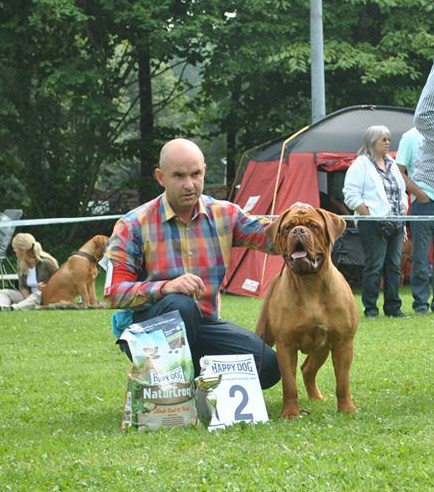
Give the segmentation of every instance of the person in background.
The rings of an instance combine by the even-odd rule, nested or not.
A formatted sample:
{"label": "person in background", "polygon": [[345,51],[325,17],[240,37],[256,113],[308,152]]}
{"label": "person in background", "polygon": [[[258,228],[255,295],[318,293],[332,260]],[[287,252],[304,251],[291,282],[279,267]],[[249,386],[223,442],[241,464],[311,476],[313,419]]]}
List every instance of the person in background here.
{"label": "person in background", "polygon": [[[412,215],[423,216],[434,216],[434,66],[433,66],[420,96],[415,113],[415,127],[423,138],[420,144],[412,181],[421,191],[412,204]],[[412,221],[413,256],[412,261],[411,286],[413,298],[413,309],[417,312],[423,314],[428,312],[430,308],[434,312],[434,298],[430,299],[431,292],[434,292],[433,278],[429,261],[430,248],[434,240],[434,221]]]}
{"label": "person in background", "polygon": [[155,172],[156,179],[165,190],[163,194],[128,213],[116,223],[106,251],[108,262],[105,291],[105,295],[113,308],[132,310],[132,322],[144,321],[177,309],[184,321],[196,375],[200,372],[199,359],[205,355],[253,354],[262,388],[268,388],[279,381],[280,375],[275,351],[264,343],[256,334],[231,322],[220,320],[220,290],[230,258],[231,247],[238,246],[272,252],[272,241],[264,234],[271,220],[263,218],[255,218],[244,212],[238,205],[203,195],[204,181],[206,166],[203,154],[197,145],[189,140],[178,138],[166,143],[161,150],[159,165]]}
{"label": "person in background", "polygon": [[380,313],[377,304],[383,277],[384,300],[383,309],[385,315],[400,318],[408,317],[401,309],[402,302],[399,295],[401,276],[401,261],[404,226],[403,222],[391,221],[359,220],[364,216],[372,215],[377,216],[405,215],[408,205],[408,199],[405,190],[405,182],[395,162],[388,153],[390,144],[390,132],[387,127],[380,125],[368,127],[365,133],[363,145],[354,161],[347,171],[343,189],[346,205],[355,212],[354,216],[356,220],[365,257],[362,282],[362,299],[365,317],[374,318]]}
{"label": "person in background", "polygon": [[29,233],[17,233],[12,240],[12,247],[17,257],[18,285],[19,290],[11,289],[6,289],[0,290],[0,310],[28,310],[33,309],[41,303],[41,291],[46,283],[59,266],[57,260],[47,252],[43,251],[41,244]]}
{"label": "person in background", "polygon": [[[396,161],[406,184],[406,189],[407,193],[411,194],[411,200],[410,215],[420,215],[414,211],[419,208],[419,204],[429,203],[429,197],[412,179],[414,173],[419,147],[423,139],[422,136],[414,126],[402,135],[400,140],[396,157]],[[423,242],[419,241],[414,242],[412,237],[420,235],[419,227],[421,223],[410,221],[411,243],[407,247],[411,253],[411,257],[409,260],[411,264],[411,273],[410,282],[414,300],[413,305],[414,312],[423,314],[428,312],[428,306],[425,302],[420,302],[420,296],[418,292],[419,279],[425,277],[430,270],[429,259],[429,250],[427,256],[422,260],[425,249]],[[422,246],[423,250],[419,250]],[[416,257],[416,261],[412,260]]]}
{"label": "person in background", "polygon": [[406,192],[412,194],[412,202],[416,199],[422,202],[425,202],[429,200],[428,195],[412,181],[414,173],[417,155],[418,155],[418,150],[423,138],[416,128],[414,126],[401,136],[395,160],[406,184]]}

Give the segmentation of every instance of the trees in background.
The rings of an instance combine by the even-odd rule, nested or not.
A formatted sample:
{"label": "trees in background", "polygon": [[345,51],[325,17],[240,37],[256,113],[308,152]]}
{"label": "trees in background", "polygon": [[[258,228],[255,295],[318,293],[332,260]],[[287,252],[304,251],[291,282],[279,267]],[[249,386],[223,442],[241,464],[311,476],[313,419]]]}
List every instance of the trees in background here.
{"label": "trees in background", "polygon": [[[310,122],[310,30],[309,5],[303,0],[284,2],[280,0],[221,1],[217,0],[65,0],[7,0],[0,3],[0,208],[25,208],[25,217],[87,216],[95,187],[137,187],[144,201],[160,192],[154,183],[153,171],[161,144],[169,138],[182,135],[192,138],[202,144],[207,157],[209,178],[222,179],[222,158],[227,160],[228,181],[232,181],[240,153],[263,142],[298,129]],[[434,9],[431,0],[329,0],[323,3],[327,113],[356,103],[414,106],[431,65],[434,45]],[[75,225],[61,231],[61,239],[70,239],[77,233]]]}

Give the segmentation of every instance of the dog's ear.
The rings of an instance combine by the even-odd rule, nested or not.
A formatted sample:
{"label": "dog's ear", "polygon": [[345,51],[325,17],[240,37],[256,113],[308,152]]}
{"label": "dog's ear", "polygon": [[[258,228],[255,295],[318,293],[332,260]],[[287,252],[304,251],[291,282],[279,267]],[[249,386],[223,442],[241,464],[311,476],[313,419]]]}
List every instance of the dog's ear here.
{"label": "dog's ear", "polygon": [[95,245],[96,252],[97,254],[102,256],[105,250],[106,245],[108,241],[108,237],[103,235],[97,235],[92,238]]}
{"label": "dog's ear", "polygon": [[274,245],[275,245],[277,236],[280,231],[280,228],[282,223],[289,213],[291,213],[291,209],[288,209],[283,212],[276,218],[271,223],[268,227],[266,231],[266,235],[272,240],[273,244]]}
{"label": "dog's ear", "polygon": [[344,219],[340,216],[336,214],[326,210],[322,209],[315,209],[322,217],[325,222],[327,231],[331,242],[334,244],[337,239],[343,234],[346,228],[346,223]]}

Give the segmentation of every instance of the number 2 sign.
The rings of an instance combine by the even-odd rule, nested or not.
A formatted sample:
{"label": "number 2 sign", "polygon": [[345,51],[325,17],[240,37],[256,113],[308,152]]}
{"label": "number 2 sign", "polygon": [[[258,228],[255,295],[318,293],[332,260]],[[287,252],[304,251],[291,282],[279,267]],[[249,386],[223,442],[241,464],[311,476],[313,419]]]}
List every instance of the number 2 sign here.
{"label": "number 2 sign", "polygon": [[200,362],[202,368],[201,376],[205,377],[215,375],[221,375],[220,382],[212,391],[215,402],[215,410],[212,414],[208,427],[209,431],[242,422],[255,423],[268,421],[268,416],[255,364],[253,354],[245,355],[219,356],[204,356]]}

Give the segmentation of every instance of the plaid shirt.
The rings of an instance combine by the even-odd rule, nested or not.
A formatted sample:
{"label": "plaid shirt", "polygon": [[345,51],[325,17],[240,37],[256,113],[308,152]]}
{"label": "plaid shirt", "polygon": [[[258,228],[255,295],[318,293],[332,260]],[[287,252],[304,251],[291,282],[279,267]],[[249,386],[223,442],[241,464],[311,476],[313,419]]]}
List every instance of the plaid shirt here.
{"label": "plaid shirt", "polygon": [[386,171],[385,172],[380,169],[376,164],[374,159],[370,157],[371,162],[375,165],[376,169],[382,180],[386,195],[391,207],[392,213],[394,215],[403,215],[406,213],[401,210],[400,203],[400,190],[399,185],[392,172],[392,166],[394,162],[391,158],[387,157],[384,158]]}
{"label": "plaid shirt", "polygon": [[256,219],[244,212],[238,205],[202,195],[195,214],[187,226],[178,218],[168,203],[166,196],[163,194],[155,199],[129,212],[116,223],[106,253],[109,263],[104,295],[111,298],[111,307],[124,308],[145,308],[162,298],[160,289],[167,280],[174,279],[186,273],[193,273],[201,278],[207,288],[204,295],[197,303],[205,318],[218,319],[220,308],[220,288],[230,261],[231,247],[238,246],[256,249],[267,252],[272,252],[272,242],[264,233],[271,220],[263,218]]}

